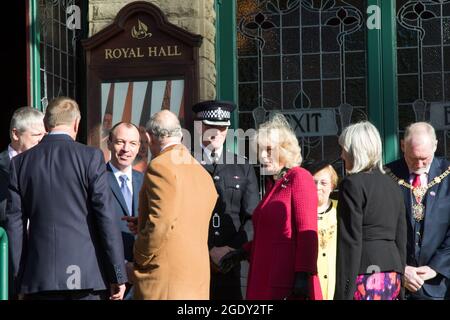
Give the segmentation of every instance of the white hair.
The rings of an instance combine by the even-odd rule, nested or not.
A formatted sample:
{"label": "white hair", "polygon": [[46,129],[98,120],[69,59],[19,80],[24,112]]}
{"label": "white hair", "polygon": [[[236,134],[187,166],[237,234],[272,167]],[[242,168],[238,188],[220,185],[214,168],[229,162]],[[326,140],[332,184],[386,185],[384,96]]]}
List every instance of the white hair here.
{"label": "white hair", "polygon": [[21,133],[25,132],[31,128],[39,125],[43,125],[44,114],[38,110],[34,108],[30,107],[21,107],[16,110],[13,115],[10,122],[10,137],[12,140],[12,132],[14,128]]}
{"label": "white hair", "polygon": [[410,142],[414,136],[419,135],[417,134],[423,135],[424,132],[430,138],[430,142],[434,144],[437,142],[436,134],[433,126],[426,122],[417,122],[409,125],[405,130],[404,137],[404,141],[406,142]]}
{"label": "white hair", "polygon": [[175,137],[180,138],[182,137],[182,129],[179,121],[177,116],[172,112],[168,110],[163,110],[158,112],[151,116],[150,120],[146,123],[146,131],[156,137],[161,141],[167,138]]}
{"label": "white hair", "polygon": [[384,173],[382,162],[382,145],[380,135],[376,127],[366,120],[362,122],[356,123],[349,126],[344,129],[339,138],[339,143],[344,150],[349,156],[353,166],[348,172],[350,174],[377,169]]}

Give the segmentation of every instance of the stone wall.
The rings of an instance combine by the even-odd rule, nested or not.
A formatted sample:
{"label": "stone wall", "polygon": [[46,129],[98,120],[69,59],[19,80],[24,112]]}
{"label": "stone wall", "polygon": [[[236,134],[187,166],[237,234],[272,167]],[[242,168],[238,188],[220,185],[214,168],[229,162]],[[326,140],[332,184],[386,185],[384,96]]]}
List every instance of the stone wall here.
{"label": "stone wall", "polygon": [[[215,43],[215,21],[216,17],[214,7],[214,0],[196,0],[192,1],[168,0],[147,0],[160,8],[168,18],[169,22],[181,27],[190,32],[203,36],[203,41],[199,51],[200,58],[199,65],[200,91],[200,100],[207,100],[214,99],[216,95]],[[98,32],[113,21],[119,10],[127,4],[134,1],[128,0],[89,0],[89,37]]]}

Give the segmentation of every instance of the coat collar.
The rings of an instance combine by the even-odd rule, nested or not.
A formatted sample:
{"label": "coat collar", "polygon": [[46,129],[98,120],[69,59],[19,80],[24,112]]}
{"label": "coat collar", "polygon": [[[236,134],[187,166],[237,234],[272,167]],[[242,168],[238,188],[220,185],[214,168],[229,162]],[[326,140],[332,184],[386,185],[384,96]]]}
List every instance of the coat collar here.
{"label": "coat collar", "polygon": [[[432,209],[436,202],[435,201],[439,193],[439,189],[442,187],[442,183],[438,183],[428,189],[424,201],[425,209],[424,230],[433,230],[432,226],[435,222],[435,218],[442,213]],[[446,168],[441,168],[441,162],[438,158],[434,158],[431,165],[428,176],[428,184],[436,177],[442,174]],[[423,247],[426,243],[422,245]]]}
{"label": "coat collar", "polygon": [[184,146],[180,143],[176,143],[178,144],[174,144],[167,147],[162,150],[155,158],[156,158],[176,148],[180,148],[180,146]]}
{"label": "coat collar", "polygon": [[40,143],[43,143],[57,141],[65,141],[76,142],[67,134],[46,134],[42,139]]}

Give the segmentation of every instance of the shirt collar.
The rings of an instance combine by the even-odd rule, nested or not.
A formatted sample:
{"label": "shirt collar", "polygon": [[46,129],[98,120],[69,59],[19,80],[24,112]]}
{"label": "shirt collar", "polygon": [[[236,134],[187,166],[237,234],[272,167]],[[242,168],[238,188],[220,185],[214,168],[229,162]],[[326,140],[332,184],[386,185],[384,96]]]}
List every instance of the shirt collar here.
{"label": "shirt collar", "polygon": [[121,171],[114,166],[110,161],[109,164],[116,178],[119,179],[120,176],[125,175],[128,177],[128,181],[132,182],[132,166],[129,166],[125,171]]}
{"label": "shirt collar", "polygon": [[66,132],[62,131],[51,131],[47,134],[50,135],[57,135],[64,134],[70,136],[70,134]]}
{"label": "shirt collar", "polygon": [[8,154],[10,159],[11,159],[17,155],[18,153],[15,149],[10,146],[12,145],[8,145]]}
{"label": "shirt collar", "polygon": [[161,148],[160,152],[161,150],[161,152],[167,148],[171,146],[179,144],[179,142],[172,142],[174,143],[170,143]]}
{"label": "shirt collar", "polygon": [[[211,150],[207,147],[205,147],[202,143],[201,146],[203,150],[203,152],[207,155],[208,159],[212,161],[211,154],[212,150]],[[223,150],[223,146],[221,146],[221,147],[215,150],[216,156],[219,160],[220,158]]]}

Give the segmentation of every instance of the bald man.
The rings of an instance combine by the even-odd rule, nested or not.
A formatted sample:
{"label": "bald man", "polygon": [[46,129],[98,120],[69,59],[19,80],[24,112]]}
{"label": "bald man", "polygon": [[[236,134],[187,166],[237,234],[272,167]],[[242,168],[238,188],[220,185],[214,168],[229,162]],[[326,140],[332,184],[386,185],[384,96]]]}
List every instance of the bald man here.
{"label": "bald man", "polygon": [[182,132],[177,116],[170,111],[164,110],[153,115],[146,126],[147,136],[153,157],[149,164],[139,196],[139,209],[138,232],[134,247],[134,277],[135,299],[166,300],[209,299],[210,272],[209,267],[208,236],[208,226],[217,197],[213,182],[207,171],[192,157],[189,151],[181,144]]}
{"label": "bald man", "polygon": [[124,256],[127,261],[133,261],[134,228],[129,229],[135,220],[137,222],[138,195],[143,181],[143,174],[133,169],[132,164],[136,157],[140,147],[140,134],[138,128],[133,124],[124,122],[120,122],[113,126],[109,133],[107,145],[111,154],[111,158],[107,165],[108,179],[109,185],[114,196],[113,205],[119,227],[121,231],[124,248]]}
{"label": "bald man", "polygon": [[407,264],[404,275],[403,284],[406,289],[406,298],[413,300],[441,300],[450,298],[450,181],[450,161],[433,157],[437,147],[437,141],[434,129],[430,124],[423,122],[417,122],[406,128],[404,139],[400,142],[404,157],[387,165],[390,170],[389,174],[396,181],[403,192],[407,215],[408,227],[407,252]]}

